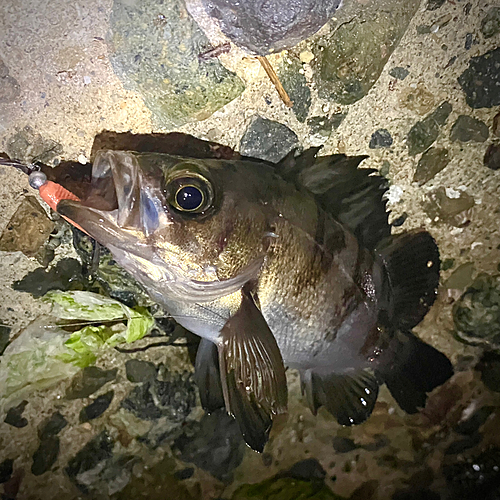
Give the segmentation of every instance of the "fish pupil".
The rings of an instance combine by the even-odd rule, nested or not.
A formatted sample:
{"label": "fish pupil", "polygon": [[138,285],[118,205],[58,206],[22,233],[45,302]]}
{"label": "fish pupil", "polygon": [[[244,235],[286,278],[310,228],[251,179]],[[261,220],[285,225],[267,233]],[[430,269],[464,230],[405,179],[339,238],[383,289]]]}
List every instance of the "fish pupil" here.
{"label": "fish pupil", "polygon": [[203,201],[203,194],[200,189],[194,186],[184,186],[177,191],[176,197],[176,201],[179,207],[184,210],[188,211],[192,211],[198,209],[202,205]]}

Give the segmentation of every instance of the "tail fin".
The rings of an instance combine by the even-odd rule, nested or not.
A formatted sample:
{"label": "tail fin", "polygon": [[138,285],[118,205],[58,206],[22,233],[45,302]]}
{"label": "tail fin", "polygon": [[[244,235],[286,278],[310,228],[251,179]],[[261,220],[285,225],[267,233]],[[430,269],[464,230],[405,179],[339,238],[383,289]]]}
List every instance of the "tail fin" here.
{"label": "tail fin", "polygon": [[427,394],[450,378],[453,374],[453,368],[451,363],[445,355],[433,347],[419,339],[413,333],[398,331],[394,336],[384,354],[387,358],[387,362],[383,362],[382,367],[377,370],[376,374],[378,378],[385,382],[392,395],[402,409],[408,413],[414,413],[425,406]]}
{"label": "tail fin", "polygon": [[389,320],[394,327],[404,330],[409,330],[418,324],[423,318],[435,300],[439,279],[440,266],[439,251],[435,241],[430,234],[424,231],[406,233],[392,237],[386,245],[381,248],[377,248],[376,252],[382,261],[387,274],[388,288],[385,294],[388,298],[388,308]]}

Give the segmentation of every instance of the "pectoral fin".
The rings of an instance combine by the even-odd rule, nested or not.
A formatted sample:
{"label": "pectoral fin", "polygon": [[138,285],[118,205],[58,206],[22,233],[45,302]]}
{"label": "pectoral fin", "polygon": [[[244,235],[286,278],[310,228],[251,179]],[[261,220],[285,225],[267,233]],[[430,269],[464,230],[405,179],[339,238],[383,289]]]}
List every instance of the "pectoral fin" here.
{"label": "pectoral fin", "polygon": [[227,411],[234,416],[248,445],[257,451],[262,452],[270,431],[273,415],[286,412],[287,406],[287,387],[284,364],[277,343],[262,314],[255,303],[249,291],[243,289],[240,309],[227,321],[221,332],[221,341],[219,345],[219,362],[224,399]]}

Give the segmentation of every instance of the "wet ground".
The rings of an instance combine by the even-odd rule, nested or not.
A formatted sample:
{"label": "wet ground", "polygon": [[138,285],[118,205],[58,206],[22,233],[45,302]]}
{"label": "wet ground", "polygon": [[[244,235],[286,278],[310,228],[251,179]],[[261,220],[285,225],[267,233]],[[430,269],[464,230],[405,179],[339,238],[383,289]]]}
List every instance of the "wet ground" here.
{"label": "wet ground", "polygon": [[[4,0],[0,6],[0,150],[23,161],[41,161],[52,166],[69,159],[87,164],[95,135],[104,130],[139,133],[178,131],[229,146],[246,154],[276,161],[294,147],[324,146],[321,154],[369,155],[363,166],[375,168],[390,180],[389,206],[395,231],[424,227],[439,243],[443,269],[438,301],[415,332],[448,355],[457,369],[454,377],[430,396],[426,409],[414,416],[404,415],[384,388],[369,421],[352,429],[339,426],[325,410],[314,417],[303,402],[296,373],[289,373],[290,405],[288,418],[276,424],[263,455],[246,448],[233,421],[221,413],[205,417],[199,406],[186,347],[158,347],[139,352],[106,351],[92,368],[70,368],[61,379],[7,398],[4,384],[0,410],[0,486],[4,498],[47,499],[63,494],[68,498],[164,498],[167,491],[171,498],[350,498],[355,499],[500,498],[500,444],[497,430],[500,419],[500,253],[500,9],[494,2],[437,0],[400,2],[387,0],[345,1],[336,18],[310,39],[285,52],[269,56],[293,102],[293,109],[284,105],[257,59],[232,43],[229,52],[207,60],[197,56],[227,41],[200,12],[198,2],[105,1],[54,2]],[[83,259],[73,248],[70,228],[52,215],[29,186],[25,173],[0,166],[0,349],[51,306],[12,284],[42,266],[50,270],[63,258]],[[36,275],[35,282],[58,279],[63,286],[82,269],[66,260],[64,277]],[[30,363],[18,369],[21,378],[35,368]],[[158,336],[172,338],[168,323]],[[137,342],[140,348],[154,341],[150,337]],[[7,365],[0,356],[0,373]]]}

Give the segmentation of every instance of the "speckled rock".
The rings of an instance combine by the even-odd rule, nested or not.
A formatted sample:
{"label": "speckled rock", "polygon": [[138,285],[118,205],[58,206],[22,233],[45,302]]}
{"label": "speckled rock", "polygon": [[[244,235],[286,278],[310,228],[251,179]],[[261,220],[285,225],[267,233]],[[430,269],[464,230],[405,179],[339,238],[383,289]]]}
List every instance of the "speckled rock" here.
{"label": "speckled rock", "polygon": [[282,60],[278,70],[278,75],[282,84],[293,103],[292,109],[299,121],[304,122],[307,117],[311,103],[311,93],[303,72],[302,64],[298,58],[289,55]]}
{"label": "speckled rock", "polygon": [[500,170],[500,144],[491,144],[486,151],[483,162],[486,167],[492,170]]}
{"label": "speckled rock", "polygon": [[500,7],[491,7],[487,12],[485,16],[481,22],[481,32],[485,38],[489,38],[494,36],[500,32]]}
{"label": "speckled rock", "polygon": [[26,196],[21,203],[0,237],[0,250],[7,251],[20,251],[30,257],[41,255],[42,251],[41,248],[47,241],[54,227],[54,223],[49,219],[40,204],[34,196]]}
{"label": "speckled rock", "polygon": [[84,369],[76,374],[66,392],[66,399],[76,399],[85,398],[93,394],[106,384],[115,379],[117,373],[117,369],[104,370],[94,366],[84,367]]}
{"label": "speckled rock", "polygon": [[261,159],[275,163],[279,162],[288,153],[299,145],[298,138],[296,134],[286,126],[280,123],[257,116],[250,123],[240,141],[240,153],[245,156]]}
{"label": "speckled rock", "polygon": [[313,136],[317,135],[321,138],[328,138],[333,131],[337,130],[345,118],[347,113],[337,113],[329,117],[316,116],[312,117],[307,120],[307,125],[309,126],[311,135]]}
{"label": "speckled rock", "polygon": [[460,115],[452,126],[450,134],[450,138],[452,141],[467,142],[485,142],[489,136],[489,131],[487,125],[480,120],[466,115]]}
{"label": "speckled rock", "polygon": [[113,399],[114,395],[114,391],[111,391],[99,396],[91,403],[83,408],[82,409],[79,416],[79,421],[83,423],[88,421],[93,420],[99,417],[107,410]]}
{"label": "speckled rock", "polygon": [[316,43],[312,50],[316,57],[311,64],[314,70],[314,78],[320,97],[343,104],[351,104],[364,97],[380,75],[388,59],[402,37],[420,2],[415,0],[410,0],[402,3],[395,0],[387,2],[383,11],[379,9],[377,4],[369,3],[360,15],[348,23],[344,23]]}
{"label": "speckled rock", "polygon": [[399,80],[404,80],[409,74],[409,73],[408,69],[401,67],[394,67],[389,71],[389,75]]}
{"label": "speckled rock", "polygon": [[131,382],[135,383],[146,382],[155,379],[157,373],[156,366],[152,362],[144,361],[136,359],[131,359],[126,361],[125,366],[127,379]]}
{"label": "speckled rock", "polygon": [[449,151],[444,148],[431,147],[423,153],[419,161],[413,178],[413,182],[417,182],[421,186],[433,178],[438,173],[444,169],[449,163],[451,159],[449,156]]}
{"label": "speckled rock", "polygon": [[393,143],[393,139],[389,131],[385,129],[377,129],[372,135],[369,144],[369,149],[377,149],[390,147]]}
{"label": "speckled rock", "polygon": [[9,70],[0,57],[0,103],[10,103],[14,102],[20,96],[21,90],[19,84],[16,79],[9,75]]}
{"label": "speckled rock", "polygon": [[466,96],[466,100],[468,105],[473,108],[490,108],[500,104],[500,71],[498,71],[500,64],[500,47],[477,57],[471,59],[468,68],[459,76],[458,80]]}
{"label": "speckled rock", "polygon": [[244,87],[242,81],[235,75],[229,71],[215,58],[200,61],[198,55],[210,48],[209,41],[187,11],[182,0],[172,0],[159,6],[156,2],[149,0],[136,4],[123,0],[114,0],[110,22],[110,30],[108,37],[110,44],[109,56],[114,70],[127,88],[137,91],[142,97],[152,113],[152,117],[157,127],[170,128],[195,120],[203,120],[242,93]]}
{"label": "speckled rock", "polygon": [[5,149],[8,155],[12,158],[27,162],[39,161],[48,164],[62,152],[62,145],[53,140],[46,139],[34,131],[30,126],[26,126],[21,130],[15,133],[7,139]]}
{"label": "speckled rock", "polygon": [[445,0],[427,0],[426,6],[426,10],[431,11],[433,11],[438,9],[447,1]]}
{"label": "speckled rock", "polygon": [[458,301],[454,304],[453,311],[453,315],[454,323],[460,338],[474,344],[482,344],[500,348],[500,275],[491,276],[487,274],[481,273],[474,281]]}

